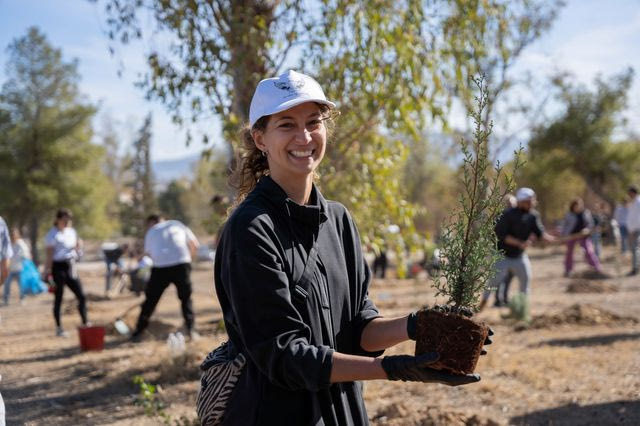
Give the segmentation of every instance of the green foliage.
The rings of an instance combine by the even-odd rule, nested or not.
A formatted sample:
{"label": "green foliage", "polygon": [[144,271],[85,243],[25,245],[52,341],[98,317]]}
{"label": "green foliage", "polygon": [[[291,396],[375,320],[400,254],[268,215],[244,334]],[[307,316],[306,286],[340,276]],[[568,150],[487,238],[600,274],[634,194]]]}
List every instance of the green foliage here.
{"label": "green foliage", "polygon": [[190,225],[191,220],[187,213],[184,201],[184,197],[188,190],[188,183],[183,180],[173,180],[168,185],[165,190],[158,195],[158,206],[160,211],[169,218],[181,221],[187,225]]}
{"label": "green foliage", "polygon": [[525,163],[517,173],[517,181],[522,186],[535,188],[538,202],[538,209],[544,222],[549,223],[563,218],[567,211],[570,200],[578,195],[583,194],[586,186],[583,179],[573,170],[565,166],[566,154],[557,148],[548,150],[544,155],[536,155],[534,160],[528,153]]}
{"label": "green foliage", "polygon": [[176,419],[171,416],[164,411],[164,403],[157,398],[157,386],[147,383],[143,377],[139,375],[135,375],[132,380],[134,384],[138,386],[139,390],[138,396],[136,397],[135,404],[139,406],[143,407],[146,416],[151,417],[159,417],[165,426],[196,426],[201,424],[198,418],[190,418],[183,415]]}
{"label": "green foliage", "polygon": [[[116,43],[127,43],[130,39],[144,37],[140,23],[146,12],[170,38],[169,54],[151,50],[147,56],[148,72],[140,83],[149,97],[161,100],[179,123],[215,114],[223,120],[223,136],[232,154],[237,127],[247,120],[250,100],[259,79],[277,74],[291,65],[316,77],[330,99],[338,102],[342,115],[328,151],[322,184],[336,200],[345,201],[356,217],[365,241],[377,246],[382,235],[380,223],[399,225],[405,241],[390,241],[399,250],[413,245],[417,237],[408,223],[419,209],[407,202],[406,188],[394,178],[390,181],[375,176],[387,176],[391,168],[403,169],[402,162],[389,167],[386,161],[406,159],[406,148],[413,140],[419,144],[424,126],[439,122],[446,128],[446,117],[454,96],[469,96],[465,89],[468,75],[474,75],[480,69],[501,81],[500,90],[507,90],[509,81],[505,74],[524,47],[548,27],[559,4],[556,0],[480,1],[370,0],[274,1],[140,0],[133,1],[105,0],[110,39]],[[390,198],[400,205],[396,208],[381,208]],[[358,194],[376,194],[370,201]]]}
{"label": "green foliage", "polygon": [[157,386],[147,383],[142,376],[138,375],[133,377],[133,383],[139,387],[139,393],[134,403],[144,408],[145,415],[152,417],[157,416],[167,416],[164,412],[164,403],[157,398]]}
{"label": "green foliage", "polygon": [[563,173],[569,171],[581,178],[586,186],[612,206],[630,183],[637,178],[640,167],[640,158],[637,154],[637,141],[627,141],[615,142],[611,139],[614,133],[622,124],[621,113],[626,106],[628,93],[634,73],[630,69],[606,81],[596,78],[594,92],[583,86],[574,86],[566,76],[555,77],[554,84],[559,90],[557,98],[563,108],[556,118],[549,123],[536,129],[529,143],[529,159],[532,167],[544,167],[538,174],[549,173],[555,182],[561,182]]}
{"label": "green foliage", "polygon": [[[428,206],[428,208],[418,208],[414,221],[417,233],[433,240],[437,240],[441,225],[450,214],[457,202],[456,194],[459,190],[456,178],[456,171],[452,165],[448,164],[445,153],[438,147],[437,142],[431,140],[425,135],[422,139],[409,141],[406,144],[410,153],[403,171],[402,185],[406,192],[407,201],[417,206]],[[452,151],[449,155],[456,155]]]}
{"label": "green foliage", "polygon": [[192,229],[197,232],[205,232],[209,234],[217,234],[226,216],[226,212],[229,205],[229,199],[227,183],[227,175],[228,165],[224,154],[215,150],[211,150],[204,155],[197,164],[193,179],[190,183],[189,189],[181,198],[182,202],[186,209],[186,213],[191,220]]}
{"label": "green foliage", "polygon": [[508,303],[509,312],[508,317],[520,322],[527,324],[531,322],[529,299],[525,293],[519,292],[511,298]]}
{"label": "green foliage", "polygon": [[[401,178],[408,151],[400,141],[392,141],[372,132],[362,139],[365,143],[351,145],[343,155],[342,169],[337,169],[334,162],[328,161],[323,163],[320,182],[323,192],[327,197],[341,200],[351,211],[360,229],[365,229],[361,236],[362,243],[376,253],[384,249],[397,252],[399,262],[398,267],[400,275],[406,270],[405,259],[407,250],[414,247],[419,241],[414,241],[415,231],[412,219],[415,214],[415,206],[405,201]],[[345,195],[344,187],[354,189]],[[399,227],[399,232],[395,232],[395,227]]]}
{"label": "green foliage", "polygon": [[[491,124],[486,128],[483,123],[483,111],[487,104],[487,89],[482,79],[473,79],[480,93],[476,97],[477,109],[471,113],[475,123],[474,138],[471,143],[461,138],[461,148],[464,155],[462,170],[463,189],[459,197],[459,204],[443,229],[441,255],[444,261],[439,274],[435,278],[433,283],[438,295],[448,296],[448,303],[453,303],[459,307],[471,307],[477,304],[479,296],[494,273],[493,267],[499,256],[494,228],[495,221],[502,210],[504,196],[514,188],[512,176],[503,172],[502,168],[498,163],[495,167],[493,176],[489,176],[493,166],[489,160],[488,138],[491,132]],[[516,153],[515,169],[519,168],[519,153]],[[504,178],[504,187],[500,187],[500,178]]]}
{"label": "green foliage", "polygon": [[6,80],[0,93],[0,200],[0,208],[13,226],[26,227],[36,256],[39,233],[50,226],[56,208],[65,206],[73,211],[81,235],[95,237],[108,236],[115,224],[106,216],[106,206],[114,191],[102,169],[104,154],[103,148],[91,144],[92,131],[89,123],[96,109],[84,101],[78,90],[77,62],[63,62],[61,50],[53,48],[37,28],[31,28],[26,35],[13,41],[8,48],[9,56],[6,66]]}
{"label": "green foliage", "polygon": [[147,216],[155,211],[157,205],[153,188],[153,176],[150,157],[152,136],[151,132],[152,120],[151,114],[148,114],[133,144],[134,149],[131,166],[133,174],[133,179],[127,183],[132,192],[132,218],[131,216],[133,233],[140,238],[144,238],[145,226],[145,220]]}

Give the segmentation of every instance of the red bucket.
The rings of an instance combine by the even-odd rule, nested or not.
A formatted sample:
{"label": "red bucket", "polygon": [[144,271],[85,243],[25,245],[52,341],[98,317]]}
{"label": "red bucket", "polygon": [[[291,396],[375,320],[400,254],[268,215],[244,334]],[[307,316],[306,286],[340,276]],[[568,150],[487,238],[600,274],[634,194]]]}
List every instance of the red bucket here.
{"label": "red bucket", "polygon": [[78,328],[81,349],[84,351],[95,350],[102,350],[104,346],[105,327],[101,326],[82,326]]}

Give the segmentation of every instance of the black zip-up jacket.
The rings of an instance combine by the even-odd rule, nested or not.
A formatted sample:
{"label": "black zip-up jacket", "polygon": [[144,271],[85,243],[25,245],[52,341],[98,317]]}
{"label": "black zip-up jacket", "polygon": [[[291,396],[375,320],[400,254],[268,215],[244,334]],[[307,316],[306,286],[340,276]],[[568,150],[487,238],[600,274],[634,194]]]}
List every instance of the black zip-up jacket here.
{"label": "black zip-up jacket", "polygon": [[223,423],[229,425],[363,425],[368,423],[360,382],[329,383],[334,351],[365,356],[379,356],[383,351],[372,353],[363,350],[360,345],[362,331],[368,322],[380,315],[368,295],[370,271],[362,255],[359,235],[351,216],[342,204],[325,200],[314,185],[309,205],[302,206],[289,199],[286,194],[269,176],[265,176],[233,213],[224,227],[217,249],[215,263],[215,286],[231,345],[247,356],[247,363],[227,406]]}

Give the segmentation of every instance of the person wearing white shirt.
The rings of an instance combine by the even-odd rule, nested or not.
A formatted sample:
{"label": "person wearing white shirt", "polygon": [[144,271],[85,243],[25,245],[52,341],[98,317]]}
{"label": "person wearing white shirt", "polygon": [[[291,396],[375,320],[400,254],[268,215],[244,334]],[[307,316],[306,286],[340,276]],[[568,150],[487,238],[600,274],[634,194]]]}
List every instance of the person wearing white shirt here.
{"label": "person wearing white shirt", "polygon": [[54,314],[56,325],[56,334],[61,337],[68,337],[61,324],[60,310],[65,286],[69,287],[78,300],[78,309],[83,325],[88,325],[87,315],[86,300],[81,282],[77,275],[75,264],[78,258],[82,243],[72,225],[72,213],[67,209],[61,208],[56,213],[54,224],[45,237],[46,255],[45,277],[52,276],[55,285]]}
{"label": "person wearing white shirt", "polygon": [[636,187],[633,186],[628,189],[628,193],[630,200],[627,213],[627,228],[629,235],[629,246],[632,256],[632,269],[629,273],[629,275],[637,275],[639,270],[640,254],[640,196]]}
{"label": "person wearing white shirt", "polygon": [[145,300],[142,306],[135,331],[132,336],[132,341],[139,341],[162,295],[168,286],[172,283],[176,286],[181,305],[186,331],[190,337],[195,337],[194,324],[194,316],[191,299],[192,287],[190,277],[192,256],[196,253],[199,243],[192,231],[184,224],[176,220],[165,220],[161,215],[153,214],[147,218],[147,230],[144,247],[145,253],[149,255],[153,263],[150,277],[145,290]]}
{"label": "person wearing white shirt", "polygon": [[23,267],[23,261],[31,258],[31,252],[27,244],[21,237],[20,232],[16,227],[11,230],[11,235],[13,254],[10,262],[9,273],[4,283],[3,299],[4,305],[9,305],[11,286],[12,281],[17,281],[20,288],[20,302],[24,300],[25,295],[20,285],[20,277]]}

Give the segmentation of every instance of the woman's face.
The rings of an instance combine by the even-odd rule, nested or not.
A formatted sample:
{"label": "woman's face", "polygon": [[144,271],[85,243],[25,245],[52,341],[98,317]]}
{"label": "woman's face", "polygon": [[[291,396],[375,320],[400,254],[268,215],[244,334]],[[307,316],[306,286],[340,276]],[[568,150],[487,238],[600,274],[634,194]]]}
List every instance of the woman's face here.
{"label": "woman's face", "polygon": [[256,131],[253,135],[257,147],[263,151],[267,151],[270,174],[276,179],[281,178],[288,179],[305,178],[312,174],[319,164],[325,154],[327,133],[319,105],[312,102],[307,102],[271,116],[264,131]]}
{"label": "woman's face", "polygon": [[572,211],[575,213],[581,213],[584,209],[584,205],[580,200],[573,205]]}

